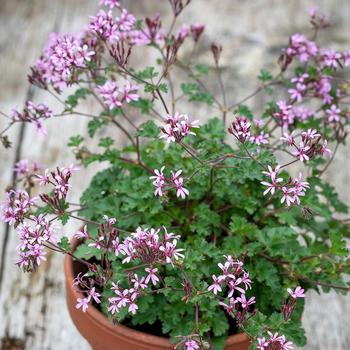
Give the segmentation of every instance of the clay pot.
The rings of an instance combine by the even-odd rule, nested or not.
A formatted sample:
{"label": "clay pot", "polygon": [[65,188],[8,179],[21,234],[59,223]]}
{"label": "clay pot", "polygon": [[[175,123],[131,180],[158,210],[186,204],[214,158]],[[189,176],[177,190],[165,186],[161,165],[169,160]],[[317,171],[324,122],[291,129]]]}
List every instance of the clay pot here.
{"label": "clay pot", "polygon": [[[155,336],[132,329],[119,324],[114,325],[99,311],[91,305],[85,313],[75,308],[77,297],[81,298],[84,296],[75,290],[72,284],[74,277],[77,273],[76,269],[78,264],[75,264],[70,256],[66,255],[64,263],[64,270],[66,282],[66,293],[68,309],[71,317],[75,325],[81,334],[89,343],[93,350],[174,350],[174,345],[170,343],[168,339],[164,337]],[[249,340],[245,333],[229,336],[224,350],[248,350],[249,346]],[[72,244],[73,250],[78,244],[78,240],[73,240]]]}

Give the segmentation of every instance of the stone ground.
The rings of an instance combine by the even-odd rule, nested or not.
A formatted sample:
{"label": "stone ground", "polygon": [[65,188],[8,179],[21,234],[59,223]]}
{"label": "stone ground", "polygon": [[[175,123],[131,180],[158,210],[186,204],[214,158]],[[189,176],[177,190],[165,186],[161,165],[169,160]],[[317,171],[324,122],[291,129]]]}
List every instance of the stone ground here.
{"label": "stone ground", "polygon": [[[334,25],[325,39],[338,49],[350,47],[350,23],[348,19],[350,12],[350,2],[346,0],[321,0],[312,2],[307,0],[250,0],[193,0],[182,19],[190,23],[207,23],[207,29],[203,44],[199,50],[199,60],[206,63],[205,50],[214,40],[220,42],[224,48],[222,59],[225,84],[232,93],[232,101],[239,100],[254,89],[258,72],[263,67],[277,71],[276,56],[290,34],[297,31],[308,31],[306,9],[316,4],[324,11],[331,14]],[[75,329],[66,311],[62,267],[62,257],[49,255],[47,263],[36,274],[22,275],[13,264],[17,239],[13,231],[4,226],[0,226],[0,349],[56,350],[89,349],[88,345]],[[12,107],[21,107],[26,99],[47,103],[54,108],[56,102],[36,90],[29,89],[25,77],[44,44],[50,31],[74,32],[80,29],[97,7],[97,0],[1,0],[0,13],[0,109],[8,113]],[[48,137],[40,139],[30,127],[14,128],[9,134],[15,145],[9,153],[0,148],[0,193],[13,181],[12,167],[16,160],[24,158],[37,159],[49,167],[58,164],[63,166],[75,161],[65,146],[70,135],[79,133],[86,134],[86,121],[75,117],[65,121],[63,128],[60,120],[51,120],[47,123]],[[309,340],[306,350],[346,350],[350,348],[350,298],[333,293],[320,296],[310,292],[306,299],[306,309],[303,318]],[[341,148],[327,176],[340,192],[342,198],[350,205],[350,193],[343,187],[349,183],[350,164],[347,160],[347,148]],[[124,1],[128,8],[141,15],[157,12],[169,13],[167,1],[145,0]],[[86,187],[97,168],[92,166],[88,171],[84,170],[84,176],[75,179],[73,200],[78,200],[81,191]],[[257,98],[249,103],[253,109],[258,110],[262,100]],[[197,117],[206,116],[209,112],[203,108],[195,110]],[[73,223],[64,229],[68,233],[74,232],[78,225]],[[152,57],[145,55],[139,63],[145,67]],[[91,102],[85,107],[90,111],[95,107]],[[119,135],[115,135],[119,143],[125,142]],[[0,130],[5,122],[0,118]],[[210,83],[211,88],[216,89],[215,83]]]}

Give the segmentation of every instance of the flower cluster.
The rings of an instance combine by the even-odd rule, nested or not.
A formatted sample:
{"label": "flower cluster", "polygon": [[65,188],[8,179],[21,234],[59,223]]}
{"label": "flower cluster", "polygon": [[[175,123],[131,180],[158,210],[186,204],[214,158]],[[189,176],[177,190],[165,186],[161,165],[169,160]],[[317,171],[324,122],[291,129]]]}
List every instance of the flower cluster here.
{"label": "flower cluster", "polygon": [[25,216],[29,213],[31,208],[34,204],[36,198],[31,198],[27,192],[23,190],[11,190],[6,193],[6,201],[1,204],[0,208],[1,220],[11,225],[15,225],[16,226],[24,220]]}
{"label": "flower cluster", "polygon": [[293,343],[289,341],[287,341],[284,335],[280,335],[277,333],[273,333],[269,331],[267,333],[269,337],[267,340],[265,337],[259,337],[258,339],[258,343],[256,348],[259,350],[292,350],[293,348]]}
{"label": "flower cluster", "polygon": [[45,135],[46,131],[43,126],[42,121],[44,119],[50,118],[53,114],[49,107],[43,104],[36,104],[31,101],[27,101],[25,107],[22,112],[17,111],[13,109],[11,117],[14,122],[24,122],[33,123],[38,131],[40,133]]}
{"label": "flower cluster", "polygon": [[262,172],[266,175],[270,177],[271,182],[263,181],[260,183],[268,188],[264,191],[264,195],[269,193],[273,196],[277,190],[282,194],[281,203],[285,203],[289,208],[292,204],[301,205],[300,197],[305,196],[305,192],[308,187],[309,189],[309,183],[305,181],[302,181],[302,175],[300,172],[298,177],[294,179],[289,178],[287,182],[283,183],[283,178],[277,177],[281,169],[281,168],[278,164],[275,169],[269,166],[267,171]]}
{"label": "flower cluster", "polygon": [[107,13],[103,10],[99,11],[96,16],[91,16],[89,30],[103,40],[107,40],[108,42],[112,44],[116,43],[121,40],[126,40],[133,44],[137,44],[136,40],[134,40],[134,37],[139,35],[139,30],[136,29],[136,18],[125,9],[122,9],[119,17],[114,18],[111,9]]}
{"label": "flower cluster", "polygon": [[77,69],[86,67],[88,62],[90,62],[95,53],[88,45],[84,43],[83,38],[77,35],[76,36],[68,34],[62,35],[51,32],[47,45],[41,57],[37,60],[36,64],[32,69],[32,73],[29,77],[30,82],[41,87],[52,85],[56,90],[61,91],[71,84],[74,79],[74,74]]}
{"label": "flower cluster", "polygon": [[[238,116],[231,124],[229,128],[228,127],[228,132],[232,134],[239,142],[244,143],[248,141],[258,146],[265,145],[269,143],[269,135],[262,130],[263,124],[262,120],[258,119],[254,119],[252,124],[246,117]],[[256,130],[256,132],[253,132],[253,126]]]}
{"label": "flower cluster", "polygon": [[175,172],[171,171],[171,178],[166,178],[163,172],[165,168],[164,166],[159,170],[155,169],[154,172],[155,175],[149,178],[153,180],[153,184],[156,188],[154,194],[157,196],[164,196],[164,191],[168,191],[169,189],[174,188],[176,192],[177,197],[184,199],[189,195],[189,190],[185,188],[183,184],[184,180],[182,176],[180,176],[182,173],[182,169]]}
{"label": "flower cluster", "polygon": [[230,256],[225,256],[226,260],[224,264],[220,263],[218,265],[222,272],[220,276],[212,275],[213,284],[208,287],[208,291],[210,291],[216,295],[220,292],[227,291],[227,296],[228,302],[227,304],[222,301],[218,302],[226,311],[230,315],[235,318],[239,325],[243,324],[247,316],[250,306],[251,305],[255,304],[255,297],[246,298],[246,291],[251,288],[251,284],[252,282],[249,277],[249,273],[243,269],[243,264],[240,260],[235,260]]}
{"label": "flower cluster", "polygon": [[166,138],[167,143],[174,142],[180,143],[187,135],[196,135],[191,129],[199,128],[198,124],[198,120],[191,122],[190,123],[189,118],[187,115],[176,112],[174,115],[167,115],[165,122],[165,126],[161,128],[162,134],[159,138]]}
{"label": "flower cluster", "polygon": [[250,128],[251,128],[251,124],[246,117],[236,117],[232,124],[231,125],[228,129],[228,132],[232,134],[239,142],[243,143],[248,139],[251,137]]}
{"label": "flower cluster", "polygon": [[120,5],[119,0],[100,0],[99,5],[102,6],[106,6],[110,8],[111,9],[115,8],[113,7],[120,8]]}
{"label": "flower cluster", "polygon": [[[184,337],[184,339],[178,343],[177,344],[174,349],[177,350],[177,349],[190,350],[197,350],[201,349],[201,342],[199,339],[198,341],[192,338],[194,338],[194,337]],[[196,338],[198,338],[198,336],[195,337]]]}
{"label": "flower cluster", "polygon": [[16,249],[20,259],[15,263],[25,271],[31,271],[36,269],[41,263],[41,262],[46,260],[45,244],[48,242],[53,244],[57,243],[56,230],[55,224],[49,223],[51,222],[42,215],[30,217],[30,224],[27,222],[20,224],[17,231],[20,241],[20,243]]}
{"label": "flower cluster", "polygon": [[35,161],[31,163],[26,159],[21,159],[23,160],[19,160],[15,165],[14,170],[17,176],[18,177],[22,176],[25,177],[29,176],[38,172],[41,168],[40,164],[36,161]]}
{"label": "flower cluster", "polygon": [[[164,232],[161,238],[159,234],[161,229],[147,229],[137,228],[136,232],[131,234],[122,241],[119,241],[119,237],[116,229],[112,228],[116,220],[112,218],[104,217],[108,224],[102,224],[98,232],[97,238],[91,238],[86,227],[75,235],[78,238],[82,238],[93,241],[88,245],[97,249],[108,252],[113,250],[116,256],[124,256],[122,263],[124,264],[134,262],[148,265],[144,269],[146,276],[140,276],[136,273],[130,273],[128,276],[129,286],[125,289],[121,288],[117,283],[112,283],[112,289],[115,295],[108,299],[109,303],[108,311],[113,315],[119,312],[121,308],[128,306],[128,312],[135,314],[138,308],[136,300],[140,295],[141,291],[152,285],[157,286],[161,279],[157,276],[158,268],[155,267],[156,264],[171,264],[173,267],[177,260],[184,258],[183,249],[177,248],[178,239],[181,237],[170,233],[163,227]],[[77,299],[76,307],[86,311],[90,302],[93,300],[99,304],[99,295],[94,287],[94,280],[86,284],[86,279],[80,277],[74,282],[87,297]]]}
{"label": "flower cluster", "polygon": [[168,233],[165,227],[163,227],[164,233],[161,239],[159,235],[160,229],[142,229],[140,226],[137,230],[124,240],[115,251],[117,256],[119,252],[126,257],[122,260],[122,263],[128,263],[136,259],[144,263],[151,264],[162,263],[173,264],[178,260],[185,257],[182,253],[183,249],[177,248],[179,236],[172,233]]}
{"label": "flower cluster", "polygon": [[101,295],[96,289],[96,284],[94,278],[90,277],[88,273],[85,274],[79,273],[75,279],[74,278],[73,284],[79,292],[86,296],[82,298],[77,298],[76,308],[79,309],[81,308],[83,312],[86,312],[90,304],[93,300],[97,304],[101,304]]}
{"label": "flower cluster", "polygon": [[293,148],[291,154],[302,162],[307,161],[313,158],[317,154],[326,155],[330,157],[332,155],[332,151],[327,148],[328,143],[327,140],[324,140],[323,144],[319,145],[321,138],[321,134],[318,133],[316,129],[309,129],[301,133],[301,140],[297,143],[293,133],[291,134],[285,133],[281,140]]}
{"label": "flower cluster", "polygon": [[111,109],[115,108],[122,107],[124,102],[129,103],[132,101],[136,101],[139,99],[139,95],[137,94],[138,86],[131,83],[127,81],[123,86],[118,85],[115,81],[107,81],[104,85],[96,87],[98,91],[102,97],[105,104]]}
{"label": "flower cluster", "polygon": [[291,61],[295,57],[301,62],[307,62],[311,58],[315,57],[318,53],[318,48],[315,42],[307,39],[304,35],[298,33],[291,36],[289,42],[289,47],[285,51]]}

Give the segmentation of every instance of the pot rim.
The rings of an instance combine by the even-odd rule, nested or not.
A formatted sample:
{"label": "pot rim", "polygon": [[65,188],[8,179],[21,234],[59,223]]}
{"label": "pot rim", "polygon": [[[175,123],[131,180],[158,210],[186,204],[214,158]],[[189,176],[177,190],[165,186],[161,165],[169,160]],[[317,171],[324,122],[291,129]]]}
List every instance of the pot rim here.
{"label": "pot rim", "polygon": [[[86,317],[95,323],[97,327],[102,328],[108,333],[117,334],[128,338],[139,339],[144,343],[151,344],[155,346],[165,347],[173,344],[169,340],[168,338],[154,335],[136,330],[125,326],[119,323],[115,326],[96,308],[92,305],[90,305],[85,313]],[[74,274],[73,269],[73,259],[70,255],[66,254],[64,258],[64,271],[66,282],[66,287],[70,289],[71,293],[74,294],[75,298],[84,298],[84,295],[73,287]],[[247,341],[248,337],[246,333],[240,333],[233,335],[227,337],[226,346],[233,345]],[[72,250],[74,251],[80,242],[75,237],[71,241]]]}

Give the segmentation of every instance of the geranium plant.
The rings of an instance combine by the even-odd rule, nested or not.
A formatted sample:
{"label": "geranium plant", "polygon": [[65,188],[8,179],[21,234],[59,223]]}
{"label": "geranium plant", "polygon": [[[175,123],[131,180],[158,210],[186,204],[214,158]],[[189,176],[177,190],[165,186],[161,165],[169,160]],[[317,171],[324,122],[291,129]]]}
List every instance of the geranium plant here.
{"label": "geranium plant", "polygon": [[[229,103],[231,91],[226,91],[220,67],[221,46],[213,43],[208,52],[213,61],[212,67],[196,61],[196,49],[205,29],[204,24],[178,25],[178,17],[191,0],[168,0],[174,17],[170,27],[164,28],[159,16],[138,20],[115,0],[100,0],[101,9],[90,20],[87,30],[78,34],[52,34],[42,55],[31,69],[29,82],[55,96],[63,108],[53,112],[49,106],[28,101],[22,110],[3,115],[9,120],[8,126],[0,135],[5,148],[10,146],[5,130],[19,122],[32,123],[42,134],[47,119],[69,115],[89,117],[88,130],[91,138],[98,138],[98,128],[116,127],[126,136],[127,146],[118,149],[112,137],[99,138],[97,149],[90,149],[90,140],[78,135],[70,138],[69,143],[81,167],[96,162],[109,163],[108,167],[97,174],[83,194],[79,207],[69,201],[70,179],[78,168],[74,166],[42,171],[39,165],[24,160],[17,163],[15,170],[20,188],[9,189],[1,210],[2,220],[15,227],[19,236],[17,265],[26,272],[36,270],[45,259],[46,249],[70,255],[85,267],[73,283],[85,296],[77,300],[76,307],[84,313],[92,304],[114,322],[141,329],[146,325],[148,330],[171,338],[176,349],[222,349],[227,336],[242,330],[252,339],[252,349],[293,349],[292,342],[300,346],[306,343],[301,317],[306,289],[346,292],[350,288],[341,275],[350,272],[346,238],[350,235],[348,220],[339,220],[339,214],[348,214],[348,207],[339,200],[333,187],[322,178],[332,161],[339,146],[345,143],[349,112],[346,107],[349,84],[339,73],[350,64],[350,52],[340,52],[319,46],[317,39],[321,31],[330,25],[328,19],[314,9],[309,13],[314,36],[308,38],[300,33],[291,35],[280,55],[278,73],[274,76],[263,68],[258,78],[258,89],[240,101]],[[136,46],[147,46],[155,50],[156,65],[137,70],[129,64]],[[82,226],[73,236],[81,242],[75,252],[67,237],[60,237],[57,222],[65,224],[72,219],[80,221]],[[247,105],[256,94],[266,94],[268,102],[260,115],[254,115]],[[88,114],[78,109],[86,98],[94,99],[100,107],[100,114]],[[190,103],[207,105],[206,115],[187,115],[185,108]],[[209,79],[217,79],[220,88],[218,95],[207,87]],[[193,45],[192,55],[186,58],[181,57],[182,45]],[[131,115],[136,113],[148,118],[140,124]],[[181,71],[185,72],[186,81],[179,81]],[[66,91],[76,91],[67,97]]]}

